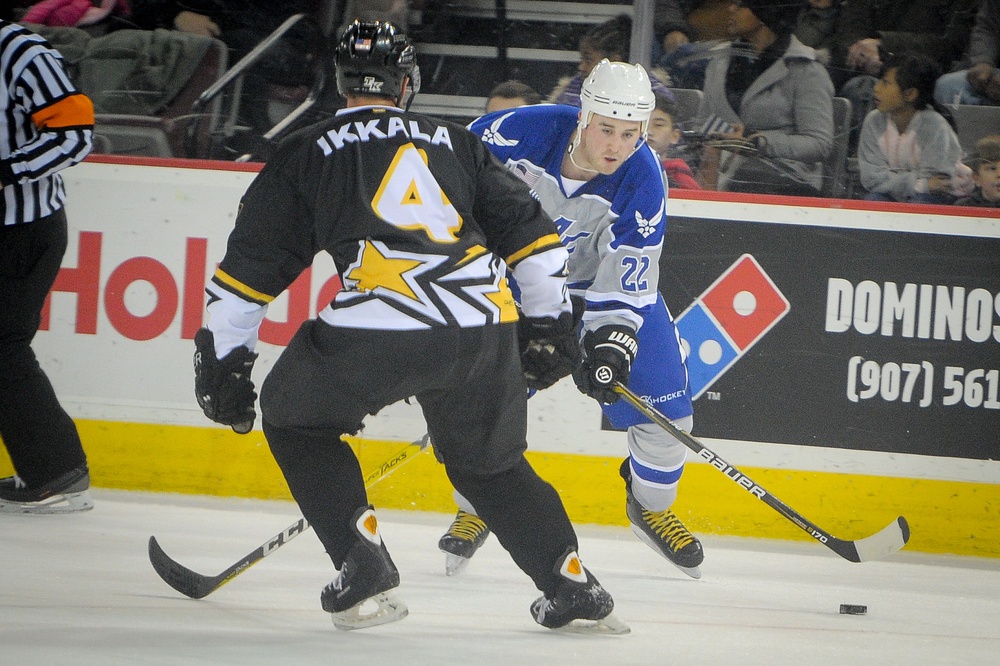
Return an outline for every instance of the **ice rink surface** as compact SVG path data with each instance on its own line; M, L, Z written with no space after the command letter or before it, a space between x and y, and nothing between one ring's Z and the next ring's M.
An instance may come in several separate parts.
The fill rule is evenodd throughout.
M171 557L200 573L215 575L298 519L295 504L96 490L96 508L87 514L42 516L0 515L0 663L41 665L184 664L542 664L799 665L828 664L975 665L1000 663L1000 561L902 552L880 562L850 564L819 544L706 537L702 580L689 579L660 558L624 528L578 526L582 559L616 599L616 613L633 628L628 636L586 636L558 634L535 625L527 609L538 593L492 537L460 576L446 578L437 540L450 521L450 515L392 511L379 513L383 535L402 576L400 591L411 612L402 622L351 632L337 631L319 605L319 591L335 574L312 531L290 542L216 592L196 602L167 587L148 564L147 541L152 534ZM867 605L867 616L839 615L842 603ZM874 519L872 532L894 517ZM842 538L860 538L868 534L837 534Z

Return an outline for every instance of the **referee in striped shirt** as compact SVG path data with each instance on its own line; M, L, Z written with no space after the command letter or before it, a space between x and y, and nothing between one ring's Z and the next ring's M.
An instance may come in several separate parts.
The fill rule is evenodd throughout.
M59 171L82 160L91 150L94 118L92 102L74 87L64 69L61 56L44 39L2 16L0 20L0 220L0 433L17 475L0 479L0 513L58 513L88 510L93 505L88 492L89 476L86 457L74 422L59 404L51 384L39 365L30 345L39 325L41 309L58 272L67 246L67 221L63 207L66 192Z

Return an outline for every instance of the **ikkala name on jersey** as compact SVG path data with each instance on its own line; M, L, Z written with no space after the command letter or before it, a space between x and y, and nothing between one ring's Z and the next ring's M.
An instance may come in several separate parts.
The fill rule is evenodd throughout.
M421 140L433 145L443 145L454 151L448 128L438 125L432 135L422 131L416 120L407 120L395 114L387 117L377 118L366 122L356 121L331 129L318 139L317 143L327 156L351 143L390 139L402 136L412 140Z

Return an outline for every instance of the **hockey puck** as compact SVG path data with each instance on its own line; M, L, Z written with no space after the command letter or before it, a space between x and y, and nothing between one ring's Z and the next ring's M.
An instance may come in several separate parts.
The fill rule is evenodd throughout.
M859 615L865 615L867 612L867 606L863 605L859 605L841 604L839 610L840 614Z

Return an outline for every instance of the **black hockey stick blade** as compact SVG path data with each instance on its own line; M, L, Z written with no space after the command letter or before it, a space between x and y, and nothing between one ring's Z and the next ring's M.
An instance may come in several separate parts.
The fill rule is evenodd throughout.
M309 529L308 523L303 517L216 576L206 576L193 571L180 564L168 556L152 535L149 540L148 547L149 559L154 569L165 582L179 592L193 599L200 599L215 591L244 571L258 562L288 541Z
M772 508L812 537L845 559L856 563L884 558L898 551L905 546L911 536L907 521L901 516L875 534L855 541L839 539L807 519L709 449L696 438L673 424L668 418L620 382L616 382L614 389L639 411L680 441L711 465L740 486Z
M286 528L216 576L209 576L198 573L180 564L168 556L156 540L155 536L151 536L148 543L148 555L153 568L165 582L179 592L193 599L201 599L215 591L295 537L309 529L310 525L303 517ZM425 434L421 439L408 445L370 472L365 478L365 488L370 488L388 476L405 462L410 460L429 446L429 436ZM417 451L412 451L413 447L417 447Z

